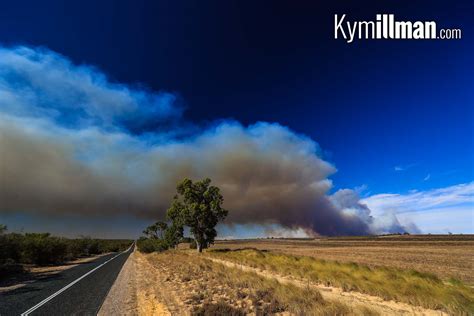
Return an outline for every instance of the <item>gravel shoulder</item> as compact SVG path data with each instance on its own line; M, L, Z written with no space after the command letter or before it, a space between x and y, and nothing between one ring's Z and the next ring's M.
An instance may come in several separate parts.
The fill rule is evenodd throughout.
M137 310L136 280L136 265L134 256L135 252L130 255L119 274L115 282L109 292L99 311L98 315L138 315Z
M108 294L98 314L99 316L116 315L122 315L133 316L137 315L144 316L152 315L157 316L167 316L172 315L169 308L176 303L170 300L170 296L166 297L164 291L161 286L157 286L162 280L159 279L160 275L152 268L138 251L134 251L130 256L125 264ZM179 309L170 309L179 313L173 315L183 315L182 310Z

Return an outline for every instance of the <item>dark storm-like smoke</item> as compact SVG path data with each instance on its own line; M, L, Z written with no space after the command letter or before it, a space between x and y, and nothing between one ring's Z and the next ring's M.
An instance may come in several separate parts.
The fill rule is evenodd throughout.
M176 103L177 97L168 93L156 92L110 83L103 73L90 67L74 65L65 58L47 50L18 47L0 49L0 212L27 212L41 214L81 214L85 216L132 214L138 217L153 219L162 217L175 191L175 184L185 177L196 179L210 177L222 190L225 200L225 207L230 210L227 223L277 224L288 229L302 228L310 234L337 235L369 234L373 232L370 211L356 212L347 210L364 208L357 199L351 201L351 205L341 204L343 193L327 196L332 184L328 177L337 170L321 158L318 146L314 141L281 125L260 122L250 126L244 126L234 121L221 121L206 128L198 128L180 119L182 110Z

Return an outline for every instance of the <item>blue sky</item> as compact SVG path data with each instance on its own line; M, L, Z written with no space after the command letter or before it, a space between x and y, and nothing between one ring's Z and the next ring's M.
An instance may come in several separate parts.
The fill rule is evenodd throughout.
M325 183L324 196L330 196L343 189L351 189L369 206L373 214L403 213L398 220L427 232L473 232L473 195L470 184L474 179L474 99L472 50L472 3L467 1L449 7L431 2L400 2L383 4L367 1L355 4L275 1L247 4L240 2L203 2L184 1L172 4L160 1L63 3L58 1L20 3L4 4L0 17L0 42L8 53L23 44L40 55L53 51L60 54L45 85L60 89L61 94L49 93L47 86L35 85L34 98L15 103L1 98L2 114L15 117L17 125L26 129L25 117L36 120L34 134L44 130L41 124L51 124L48 129L57 133L43 136L48 139L71 137L82 144L87 133L90 148L73 154L91 165L119 153L123 161L125 156L155 150L153 146L171 143L179 147L183 139L194 150L196 145L189 140L210 133L213 129L229 122L234 128L224 129L223 135L240 133L254 142L266 159L263 143L269 133L247 127L260 121L278 125L278 140L289 144L294 137L296 144L332 167L315 176L318 183ZM345 13L356 18L367 18L381 12L393 13L403 18L434 19L443 27L459 27L464 31L462 41L363 41L351 44L332 39L333 13ZM3 93L7 87L12 95L22 95L21 82L29 82L24 71L4 63L1 68ZM17 219L32 210L3 208L1 214L11 227L42 230L31 221ZM71 84L93 82L76 90L54 80L56 69L69 69ZM449 205L430 204L431 212L414 202L422 196L431 196L437 191ZM114 147L104 147L91 132L113 133ZM402 205L392 197L381 203L384 194L393 194L411 203ZM461 189L467 200L446 192ZM140 166L126 164L128 172L140 172ZM137 217L136 231L149 218ZM285 215L279 213L274 217L283 222ZM248 228L249 234L260 234L257 230ZM76 102L78 94L85 100ZM276 155L282 147L275 146Z

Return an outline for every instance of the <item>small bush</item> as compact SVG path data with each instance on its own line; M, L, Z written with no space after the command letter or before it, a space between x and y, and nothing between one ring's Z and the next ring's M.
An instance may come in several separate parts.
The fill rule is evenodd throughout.
M147 238L141 237L137 242L137 247L140 252L146 253L159 252L167 250L168 248L167 244L163 240L151 238Z
M93 255L101 253L100 248L99 242L96 240L91 240L90 244L88 246L88 253L91 255Z
M242 316L246 315L245 310L235 308L223 301L220 301L216 303L211 303L207 302L201 307L195 309L192 314L194 316L219 316L223 315L234 316Z
M21 252L23 239L23 235L14 233L10 233L12 234L0 235L0 264L4 263L8 260L15 262L20 262L21 256Z
M191 243L194 239L191 237L182 237L180 241L182 243Z
M8 259L1 263L0 264L0 279L2 279L10 275L24 272L23 265L19 264L11 259Z
M22 247L22 262L43 265L58 263L64 262L67 258L67 248L68 250L67 242L63 239L56 237L52 237L47 233L43 234L26 234L24 240Z

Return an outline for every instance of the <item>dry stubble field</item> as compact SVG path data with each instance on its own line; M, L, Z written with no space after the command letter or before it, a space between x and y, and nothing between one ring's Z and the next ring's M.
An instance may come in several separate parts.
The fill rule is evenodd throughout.
M107 315L114 309L128 315L378 315L467 315L474 311L474 291L466 283L472 284L473 236L402 236L396 237L361 238L323 238L315 240L283 240L279 239L261 240L220 241L200 255L182 243L181 249L149 254L135 253L131 256L103 307L101 314ZM453 280L453 276L465 281ZM430 272L425 274L414 270Z
M353 262L370 266L384 266L405 269L413 269L419 271L432 273L443 279L456 278L470 285L474 285L474 235L433 235L403 236L339 238L320 238L312 240L267 239L219 241L212 248L228 249L251 248L301 256L310 256L320 259L344 262Z

